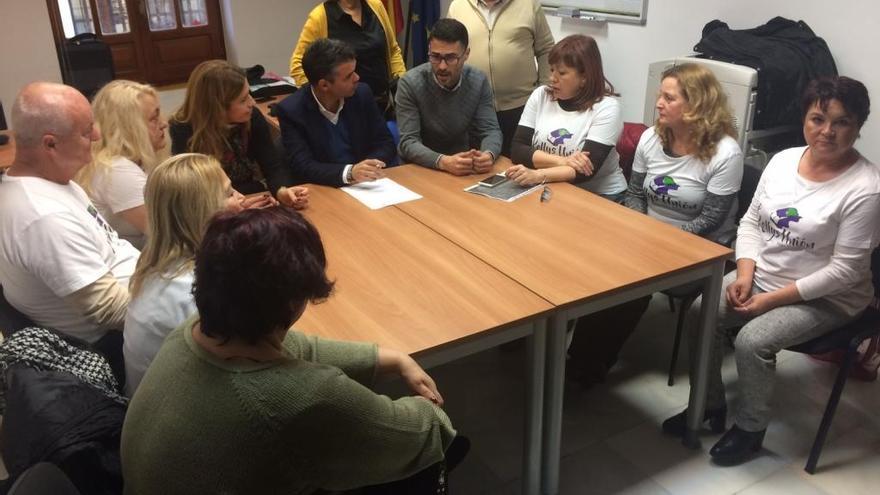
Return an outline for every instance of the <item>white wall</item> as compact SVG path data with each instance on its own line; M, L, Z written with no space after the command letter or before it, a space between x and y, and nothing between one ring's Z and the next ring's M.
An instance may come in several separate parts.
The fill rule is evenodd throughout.
M876 29L880 8L877 2L866 0L848 0L848 8L833 8L825 0L740 0L733 2L726 0L648 0L648 16L646 25L640 26L618 23L595 24L547 17L556 40L570 34L581 33L593 36L599 44L607 76L622 96L625 121L642 121L648 63L662 59L692 53L692 48L700 39L703 25L715 18L728 23L732 29L743 29L757 26L776 16L805 21L817 34L826 40L836 61L839 73L858 79L864 83L873 97L875 112L862 129L863 139L856 144L864 155L876 162L880 162L880 141L873 139L880 131L880 67L875 62L880 59L880 32Z
M9 125L10 111L15 97L20 89L28 82L39 80L61 82L61 75L49 20L47 5L45 1L27 0L0 0L0 96Z
M302 28L311 9L320 2L316 0L221 0L221 7L223 11L227 51L227 57L231 62L243 67L261 64L268 70L283 75L288 74L290 58Z

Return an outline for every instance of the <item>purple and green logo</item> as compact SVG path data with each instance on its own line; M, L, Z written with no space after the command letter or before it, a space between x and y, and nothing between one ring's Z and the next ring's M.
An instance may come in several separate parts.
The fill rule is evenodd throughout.
M771 219L778 228L789 228L790 223L799 221L802 217L798 215L798 210L793 207L789 207L783 208L777 210L771 214Z
M561 128L551 132L548 140L552 145L557 146L564 144L565 141L574 135L565 128Z
M658 176L654 178L653 182L650 187L653 192L658 195L668 195L670 190L676 190L680 187L675 182L673 178L669 176Z

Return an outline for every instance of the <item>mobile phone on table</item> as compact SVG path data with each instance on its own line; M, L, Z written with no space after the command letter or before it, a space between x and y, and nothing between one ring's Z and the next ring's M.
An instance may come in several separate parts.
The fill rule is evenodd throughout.
M479 185L490 188L498 185L508 180L506 176L499 174L495 175L492 175L483 179L479 181Z

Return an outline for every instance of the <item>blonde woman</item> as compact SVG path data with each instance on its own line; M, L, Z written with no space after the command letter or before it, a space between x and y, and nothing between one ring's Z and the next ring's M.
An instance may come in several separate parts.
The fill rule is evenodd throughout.
M656 124L641 136L635 154L632 173L625 200L627 206L666 223L717 242L729 243L735 236L736 195L740 188L743 170L743 155L735 139L733 122L723 90L711 71L697 64L681 64L664 72L656 105L658 116ZM579 319L576 328L586 329L574 334L569 351L571 377L586 386L603 381L608 371L616 363L618 353L648 307L650 295ZM692 285L678 289L683 293L693 292Z
M239 209L237 199L228 179L217 161L209 156L191 153L174 156L156 167L147 179L145 192L148 221L148 238L131 279L129 291L131 296L124 327L124 350L127 393L133 394L151 361L159 349L166 335L196 311L191 294L194 254L209 220L214 214L223 209Z
M243 71L223 60L211 60L199 64L190 75L183 104L170 120L170 132L172 143L172 153L194 152L212 156L218 160L232 183L233 188L249 197L245 202L245 207L261 207L274 205L277 200L286 205L298 208L307 207L308 191L303 187L292 187L294 180L290 167L282 162L270 132L269 125L260 111L254 111L255 103L249 92L249 86ZM261 195L255 193L267 192Z
M109 83L97 93L92 105L96 127L100 130L101 138L93 144L93 160L76 175L75 179L86 192L98 210L121 237L128 240L139 249L143 247L147 225L147 219L143 193L148 171L160 161L166 150L165 132L167 125L160 116L159 102L156 91L150 86L126 80L117 80Z
M735 132L726 97L720 84L710 70L697 64L683 64L671 68L664 72L656 105L658 116L656 124L642 135L636 150L626 201L627 206L685 230L713 240L730 240L735 230L736 196L740 188L743 170L743 154L733 136Z

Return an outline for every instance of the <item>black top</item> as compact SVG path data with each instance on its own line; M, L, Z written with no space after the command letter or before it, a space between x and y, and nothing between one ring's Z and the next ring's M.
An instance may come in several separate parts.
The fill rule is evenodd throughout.
M336 0L326 0L324 4L328 26L328 38L336 39L346 42L355 50L357 58L356 71L360 77L361 81L367 84L375 95L381 95L387 92L389 75L387 56L387 49L388 43L385 31L381 23L367 3L361 0L362 12L362 25L355 23L351 16L343 11Z
M281 161L278 146L273 141L268 123L259 110L253 109L250 122L250 132L244 132L248 128L242 124L231 127L227 140L228 147L221 157L217 157L235 189L243 194L250 194L268 190L274 195L280 187L294 185L293 171ZM193 132L191 125L171 120L169 124L172 154L178 154L192 151L189 145Z

